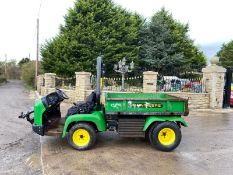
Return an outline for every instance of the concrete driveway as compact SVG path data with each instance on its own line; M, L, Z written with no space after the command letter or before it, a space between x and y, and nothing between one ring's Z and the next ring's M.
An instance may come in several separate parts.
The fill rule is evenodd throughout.
M91 150L80 152L72 149L67 143L66 139L50 137L41 137L31 132L31 127L28 122L16 118L19 112L26 110L28 107L33 105L33 100L29 99L28 94L19 81L12 81L8 84L0 87L0 118L2 125L0 125L1 136L0 143L0 174L43 174L54 175L63 174L65 175L70 174L78 175L85 174L89 175L94 174L121 174L125 175L140 174L156 174L161 175L172 174L176 175L225 174L232 174L233 168L233 113L209 112L201 112L193 111L186 119L189 124L189 128L182 128L183 137L181 143L177 149L172 152L163 152L153 149L148 142L143 139L121 138L115 134L108 132L99 134L95 147ZM61 105L65 114L68 105Z
M24 120L20 120L17 116L23 111L27 111L32 106L34 101L33 98L34 98L33 94L30 95L21 82L16 80L11 80L6 84L0 86L0 149L0 174L10 174L8 175L17 174L21 175L26 174L36 175L42 173L41 169L40 156L40 143L39 136L32 133L30 124Z
M233 170L233 113L201 112L191 112L190 116L186 118L190 126L187 128L182 128L183 137L181 143L177 149L172 152L163 152L153 149L148 142L143 139L121 138L115 134L110 132L103 133L98 135L98 140L96 145L92 150L81 152L72 149L67 143L66 139L46 137L42 137L42 148L43 152L42 156L44 172L46 174L88 174L107 174L105 175L114 174L130 174L128 175L136 174L140 175L142 174L155 175L153 174L163 175L172 174L177 175L216 174L231 174Z

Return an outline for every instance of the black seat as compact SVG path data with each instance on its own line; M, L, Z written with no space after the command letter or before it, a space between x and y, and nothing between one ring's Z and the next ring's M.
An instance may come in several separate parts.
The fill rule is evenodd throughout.
M78 103L73 106L70 108L69 108L67 113L66 116L67 117L71 115L78 114L87 114L91 112L96 104L96 94L97 93L93 92L86 98L85 102Z
M96 103L96 94L97 93L93 92L88 96L87 97L85 101L86 102Z

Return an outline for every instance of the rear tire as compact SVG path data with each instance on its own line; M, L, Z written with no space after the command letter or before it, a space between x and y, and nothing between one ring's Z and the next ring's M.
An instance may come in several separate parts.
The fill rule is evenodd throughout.
M163 151L171 151L175 149L180 143L182 137L180 129L178 125L174 122L162 122L158 124L156 123L152 126L149 132L149 137L151 145L157 149Z
M162 122L156 122L152 124L152 126L151 125L147 131L146 130L145 136L145 140L150 142L150 132L152 127L155 127Z
M71 128L69 131L68 138L68 142L74 149L81 150L87 150L93 147L96 141L96 133L94 127L87 123L78 123L71 127Z

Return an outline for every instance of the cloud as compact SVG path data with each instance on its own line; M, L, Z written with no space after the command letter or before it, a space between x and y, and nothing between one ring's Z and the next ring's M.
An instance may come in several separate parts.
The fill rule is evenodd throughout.
M1 23L0 32L0 60L4 60L4 55L7 54L9 58L20 59L31 53L31 57L34 59L36 55L36 42L35 35L36 23L40 2L42 1L42 5L40 13L40 43L43 44L45 40L51 38L57 34L59 26L64 21L63 17L67 12L67 8L72 7L75 0L22 0L18 1L14 0L9 0L5 1L1 1L0 8L0 19ZM181 0L115 0L113 1L131 11L135 11L148 18L150 17L162 7L164 7L173 14L174 18L184 23L189 23L190 29L189 36L194 39L196 44L205 45L218 42L227 42L233 39L233 26L232 19L233 13L232 9L233 4L231 0L217 0L213 1L207 0L197 0L193 1Z

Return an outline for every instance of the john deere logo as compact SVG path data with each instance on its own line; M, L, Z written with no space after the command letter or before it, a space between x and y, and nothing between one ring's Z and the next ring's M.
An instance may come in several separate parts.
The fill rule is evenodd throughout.
M111 107L114 108L120 108L121 106L121 104L119 103L114 103L116 104L111 104Z
M129 108L161 108L164 106L162 104L156 103L150 104L152 103L135 103L129 102L128 105Z

